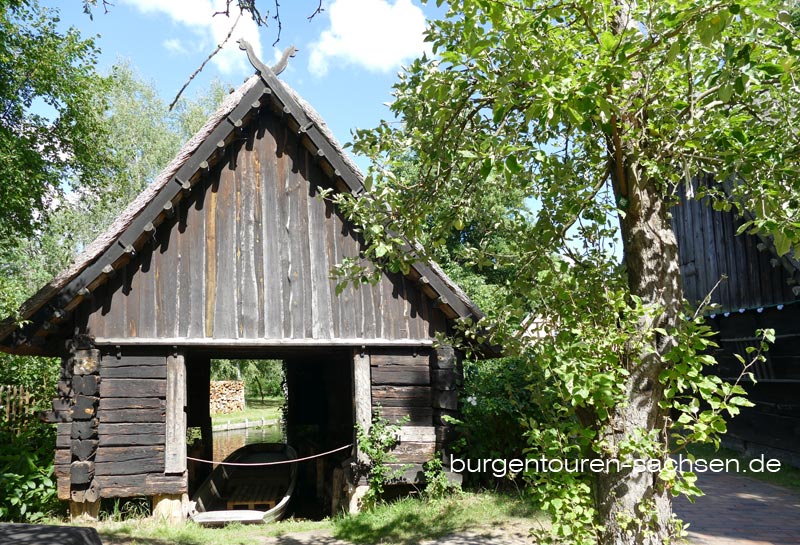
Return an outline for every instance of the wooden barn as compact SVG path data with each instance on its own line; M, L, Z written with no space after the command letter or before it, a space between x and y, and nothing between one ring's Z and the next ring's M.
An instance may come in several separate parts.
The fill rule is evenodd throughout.
M746 347L757 346L756 329L775 328L776 340L766 355L766 362L757 365L754 370L756 384L746 381L744 385L755 407L743 409L740 415L731 420L726 442L730 446L754 455L765 454L780 458L795 465L800 465L800 303L800 262L789 256L778 256L772 239L749 234L734 235L745 220L734 213L712 210L705 197L700 201L687 197L682 186L681 204L673 208L673 227L678 239L685 296L692 303L697 304L711 292L711 301L718 306L706 312L707 321L720 333L716 339L720 346L715 355L719 362L719 368L713 371L723 378L734 381L743 367L732 354L746 355ZM699 184L711 183L709 179L694 180L693 191L700 190Z
M69 500L73 514L96 512L101 498L153 496L156 511L174 513L194 485L187 469L187 428L201 428L206 460L211 456L209 397L210 360L214 358L281 358L285 363L288 393L287 436L301 457L349 445L353 447L313 462L306 470L314 493L329 502L345 504L360 484L352 465L358 458L354 424L368 426L376 406L392 421L407 417L395 454L415 469L444 449L449 433L442 416L457 414L457 387L460 377L459 351L436 342L437 335L451 335L455 319L480 319L480 311L434 263L417 263L406 275L383 272L378 282L336 293L330 270L345 257L358 257L364 246L359 233L330 200L318 198L320 188L362 194L362 175L341 149L314 110L251 55L257 73L232 94L170 164L72 265L27 301L20 310L24 326L8 320L0 326L0 349L11 353L61 357L62 365L58 393L49 416L58 426L56 469L59 498Z

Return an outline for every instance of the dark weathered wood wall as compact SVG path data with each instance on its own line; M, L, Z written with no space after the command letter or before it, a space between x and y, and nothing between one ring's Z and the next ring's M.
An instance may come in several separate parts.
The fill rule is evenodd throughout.
M401 440L394 452L399 462L421 464L433 458L436 452L445 450L452 435L452 426L442 417L447 416L458 417L458 386L461 380L461 374L455 352L450 346L436 349L387 349L375 348L370 351L371 389L373 411L393 423L404 422L400 435Z
M338 297L329 271L344 258L359 256L359 235L339 214L332 203L316 198L317 190L329 181L297 138L274 115L266 113L259 118L257 130L246 132L237 146L230 146L226 161L199 182L171 219L155 230L153 244L127 264L107 285L97 291L77 320L96 338L294 339L429 339L447 327L443 313L401 274L385 274L377 284L347 289Z
M84 350L77 353L92 354L92 368L82 369L75 357L64 359L58 397L50 417L58 423L55 464L59 498L81 502L112 497L128 497L136 495L174 494L186 492L186 474L165 475L167 383L167 357L161 347L147 353Z
M755 406L744 410L729 423L727 438L735 446L756 451L762 448L769 448L800 465L800 323L800 290L797 271L791 263L778 257L770 247L770 241L750 234L734 235L744 221L732 212L715 211L708 204L708 199L696 200L687 198L682 184L679 193L682 202L672 209L673 225L678 241L685 295L690 302L696 304L708 294L723 275L728 276L713 293L711 301L721 307L707 312L709 322L719 334L716 340L721 347L714 352L720 366L708 370L729 381L735 381L743 367L733 354L739 354L747 359L746 347L757 345L756 330L774 328L778 339L766 355L766 362L758 364L754 370L757 383L743 382ZM694 181L695 190L710 180Z
M765 447L792 463L800 467L800 305L789 305L780 310L772 307L761 312L732 313L729 317L718 316L709 321L719 333L717 340L720 348L714 353L720 365L713 372L729 381L735 381L743 367L733 354L739 354L748 360L746 349L750 346L758 346L758 340L755 335L756 329L773 328L776 333L776 341L765 354L766 361L757 364L753 370L756 380L755 384L746 379L742 382L755 406L742 409L741 414L731 420L727 436L732 445L757 452Z
M672 208L672 222L678 241L685 298L695 305L708 295L723 275L728 276L712 294L711 301L722 306L717 312L735 312L742 308L755 308L800 300L800 290L793 275L787 271L781 262L756 236L748 235L734 236L743 220L736 218L734 212L715 211L708 203L708 198L698 200L686 198L685 189L682 183L679 190L680 204ZM708 181L695 181L695 186Z

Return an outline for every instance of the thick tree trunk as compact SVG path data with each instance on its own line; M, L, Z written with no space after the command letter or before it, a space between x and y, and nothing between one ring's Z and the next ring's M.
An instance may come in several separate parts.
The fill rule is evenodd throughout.
M616 183L617 189L623 188L628 203L621 224L629 287L632 294L640 297L645 304L655 304L662 310L651 322L639 324L641 328L661 327L668 330L677 324L683 298L677 244L669 219L667 204L662 191L652 180L641 180L641 169L626 167L622 172L626 183ZM596 490L600 521L605 529L600 540L603 545L661 544L672 532L671 494L659 483L658 472L629 471L598 475ZM610 446L609 458L620 459L619 445L643 434L653 434L661 444L666 445L668 439L665 427L668 412L658 406L664 392L658 376L664 368L659 356L671 348L673 339L656 334L651 352L625 354L623 363L630 372L625 388L628 404L616 407L601 434ZM632 455L640 459L647 455Z

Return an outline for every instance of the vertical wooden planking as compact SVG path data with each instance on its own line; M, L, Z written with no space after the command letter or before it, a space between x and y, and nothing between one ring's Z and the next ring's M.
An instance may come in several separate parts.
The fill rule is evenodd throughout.
M722 214L720 211L712 210L711 213L713 217L713 229L716 246L716 251L718 262L718 273L719 277L727 273L728 268L727 259L725 248L724 228ZM724 287L725 281L723 280L712 296L711 301L720 301L721 291Z
M141 266L137 274L140 288L139 299L138 314L136 318L138 325L138 336L151 338L156 336L156 324L157 316L163 311L163 302L157 300L155 287L156 279L156 275L154 254L157 252L155 244L151 244L148 249L149 251L140 254L141 262Z
M293 319L295 323L294 338L309 338L313 336L311 303L312 299L311 263L309 234L308 199L309 183L308 178L310 155L293 134L292 142L294 166L292 170L293 176L293 190L291 194L293 214L296 221L289 236L292 246L294 276L293 291L297 305L299 316L293 315Z
M700 203L703 213L703 229L706 243L704 247L704 252L709 275L705 293L701 294L703 299L712 291L720 278L719 257L722 249L718 246L712 218L714 211L711 206L709 197L704 197Z
M257 155L240 146L238 150L237 167L237 208L238 242L236 252L237 297L238 333L239 338L257 338L259 334L259 317L261 307L257 284L256 263L257 234L261 228L256 219L256 210L260 208L256 194Z
M364 337L363 328L363 307L360 294L357 292L358 286L350 288L350 294L349 298L351 302L351 317L353 328L353 337L360 338ZM353 228L352 224L347 224L347 237L345 243L347 250L347 255L359 260L361 247L358 241L358 237Z
M165 473L169 474L182 473L186 471L186 375L185 359L183 354L171 354L167 359L166 419L165 454Z
M279 130L280 138L279 143L282 155L278 164L278 198L281 215L280 233L279 240L281 270L281 295L283 302L283 338L294 338L294 316L296 309L296 302L293 297L293 276L295 272L293 266L293 256L290 241L292 224L294 219L292 215L294 211L289 196L291 188L291 172L292 164L291 149L286 126L281 126Z
M325 200L325 228L327 261L326 259L327 273L331 275L336 265L340 264L340 256L338 248L338 235L340 228L340 224L339 217L332 202ZM342 322L341 301L336 292L336 288L337 280L331 278L329 281L332 329L332 333L335 338L342 337Z
M236 175L233 169L235 162L227 163L231 153L229 149L226 156L226 163L222 168L217 196L216 221L216 267L215 298L213 324L215 338L237 338L236 254L239 250L238 245L237 230L236 204L237 192Z
M188 206L186 229L185 235L187 239L186 246L189 257L187 261L188 265L184 269L184 282L188 281L188 289L182 291L183 297L182 308L186 309L180 320L188 322L185 329L189 338L203 338L206 334L206 304L207 292L206 285L208 277L208 265L206 261L206 232L208 205L211 198L211 187L207 179L201 179L195 186L190 208Z
M190 314L189 301L191 296L188 290L191 284L190 273L197 266L193 262L190 247L191 233L188 229L189 210L193 207L194 194L191 194L179 207L179 219L176 227L174 247L179 252L180 256L177 272L178 283L177 290L178 311L176 321L176 337L187 337ZM194 192L201 191L196 185Z
M371 284L360 284L358 291L362 306L362 312L363 336L366 338L377 338L377 324L380 319L380 309L374 306L373 292ZM373 270L372 265L367 265L369 271Z
M383 292L381 286L382 280L377 283L370 284L370 290L373 302L373 307L375 310L375 330L376 338L386 338L384 314L384 308L382 296Z
M176 219L170 221L161 229L157 247L153 248L153 272L155 283L155 299L161 310L156 316L156 335L162 337L175 337L177 333L177 322L179 314L179 272L181 256L179 249L178 233L177 223L186 204L182 202L177 205Z
M326 247L327 236L326 229L325 204L316 196L319 188L313 180L310 184L307 215L308 219L308 230L310 253L310 268L309 275L311 279L312 293L311 307L312 333L312 338L328 339L333 337L332 325L333 324L329 274L329 257ZM314 179L318 179L321 175L317 168L311 170Z
M276 132L282 130L276 126L273 116L265 115L256 150L261 154L261 170L263 183L262 192L262 209L264 250L263 254L264 286L265 295L264 299L265 333L266 338L282 338L284 333L284 307L283 298L284 272L284 258L282 254L283 216L282 201L279 197L283 183L283 164L286 158L280 145L282 140L276 136Z
M266 316L265 308L264 241L263 198L263 186L261 153L265 141L256 139L255 131L249 134L245 148L250 151L249 155L253 163L251 172L253 196L252 206L253 212L253 251L252 258L253 274L255 282L255 294L252 303L256 308L257 320L254 337L262 337L266 336L265 325Z
M210 184L208 190L205 209L205 286L204 332L206 338L215 337L214 322L216 285L217 279L217 254L216 249L217 225L216 227L218 193L220 182L218 178L220 174L214 173L214 179Z
M693 249L693 260L697 269L696 290L697 288L697 298L702 299L708 292L707 280L709 277L708 263L705 258L703 250L705 248L703 226L703 208L699 202L693 199L691 202L693 210L692 219Z
M336 299L340 310L340 336L343 338L352 338L356 337L356 313L354 309L354 291L351 285L344 288ZM341 263L344 258L352 256L351 246L350 231L347 225L339 215L338 217L342 220L337 226L336 240L337 258L337 262Z
M138 316L140 311L139 302L142 290L141 286L143 274L141 274L141 263L139 259L128 263L125 268L127 276L126 285L128 290L125 299L125 336L138 337Z
M744 246L747 263L747 268L739 273L746 276L745 287L746 285L745 297L742 302L741 306L747 308L752 308L757 307L763 304L761 294L761 285L758 264L758 251L756 247L757 237L745 234L740 237Z
M735 296L735 278L733 278L735 271L734 247L735 243L734 235L735 231L733 224L732 213L726 213L722 215L722 233L724 262L725 272L729 278L720 286L720 295L719 299L715 299L725 308L729 308Z

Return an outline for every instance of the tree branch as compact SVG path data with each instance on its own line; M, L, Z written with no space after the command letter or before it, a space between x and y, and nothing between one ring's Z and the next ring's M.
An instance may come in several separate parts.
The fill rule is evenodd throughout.
M202 71L205 66L224 46L231 37L241 17L242 13L240 10L240 12L230 29L226 37L208 57L203 62L199 67L188 79L181 88L167 109L171 111L181 96L183 92L197 75Z

